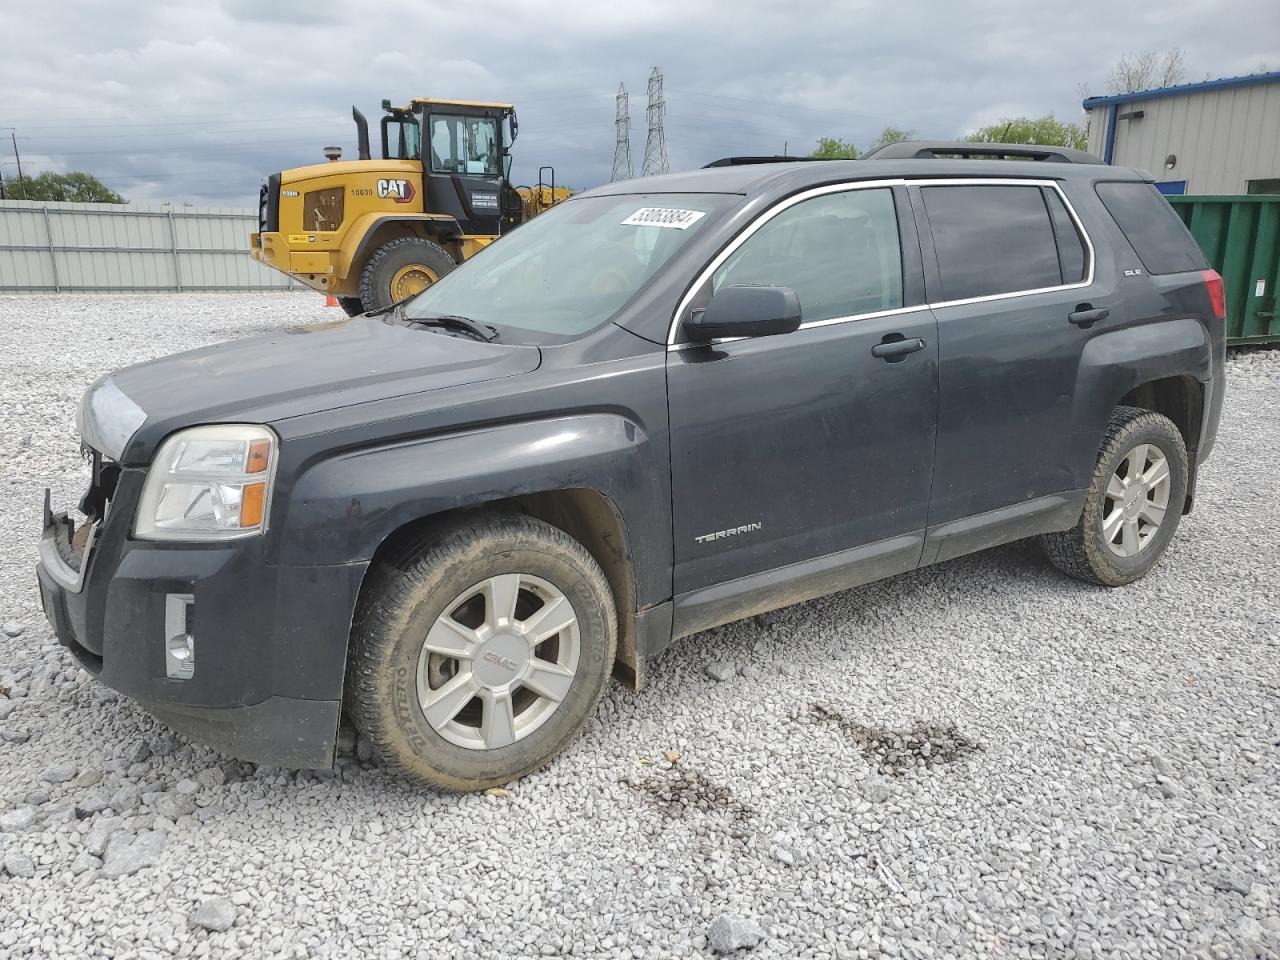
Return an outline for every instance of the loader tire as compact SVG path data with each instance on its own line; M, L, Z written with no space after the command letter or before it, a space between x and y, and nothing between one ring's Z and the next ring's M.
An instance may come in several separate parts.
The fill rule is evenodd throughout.
M338 297L337 299L340 306L349 317L354 317L363 314L365 311L362 300L358 297Z
M449 253L435 242L416 237L405 237L390 241L377 249L370 257L361 272L360 285L360 299L366 312L381 309L421 291L451 271L456 265Z

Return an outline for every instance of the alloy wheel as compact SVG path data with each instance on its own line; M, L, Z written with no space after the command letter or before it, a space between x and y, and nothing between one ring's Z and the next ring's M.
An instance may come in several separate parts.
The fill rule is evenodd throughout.
M531 734L549 719L569 692L577 671L581 642L577 613L564 593L546 580L524 573L506 573L477 583L450 602L427 632L417 663L417 696L425 719L441 737L459 746L479 750L501 749Z
M1109 480L1104 497L1102 531L1103 537L1112 553L1125 558L1132 558L1145 550L1159 532L1169 506L1171 484L1169 463L1163 451L1155 444L1141 443L1130 450L1120 462Z

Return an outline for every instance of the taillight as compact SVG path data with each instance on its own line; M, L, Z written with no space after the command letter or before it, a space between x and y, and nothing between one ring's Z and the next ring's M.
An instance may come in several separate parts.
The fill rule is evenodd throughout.
M1202 272L1203 277L1215 317L1220 320L1225 320L1226 315L1224 286L1222 276L1215 270L1209 269Z

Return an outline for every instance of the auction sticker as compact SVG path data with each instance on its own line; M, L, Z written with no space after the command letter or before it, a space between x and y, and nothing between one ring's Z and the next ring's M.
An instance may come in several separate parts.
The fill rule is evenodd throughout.
M704 216L706 212L673 208L647 207L640 209L621 222L624 225L652 226L685 230Z

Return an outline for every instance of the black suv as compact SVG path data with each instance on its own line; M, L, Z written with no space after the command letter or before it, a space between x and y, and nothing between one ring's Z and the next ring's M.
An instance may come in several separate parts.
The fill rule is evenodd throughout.
M200 349L111 373L85 393L78 424L93 470L80 522L47 509L38 575L45 609L59 636L87 669L179 730L241 758L290 766L329 766L343 711L389 763L436 786L469 790L508 781L550 760L586 723L611 673L639 688L648 662L679 636L1034 534L1067 574L1110 587L1130 583L1155 565L1193 501L1197 469L1212 447L1224 388L1223 285L1146 175L1067 155L1038 160L901 159L904 146L869 161L743 164L613 184L580 195L513 232L410 301L378 314Z

